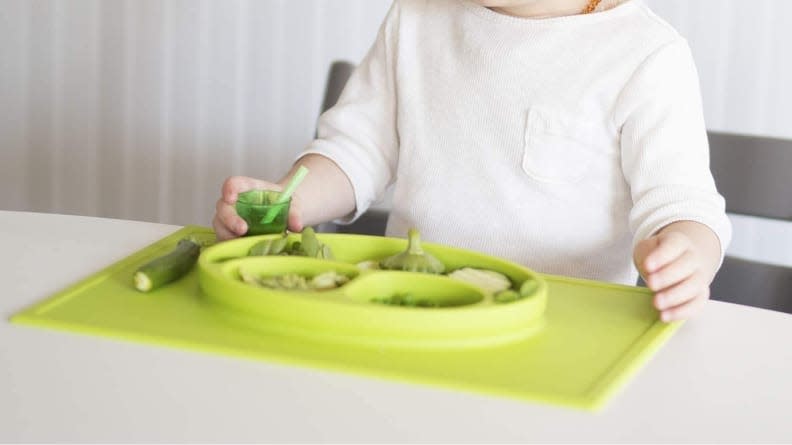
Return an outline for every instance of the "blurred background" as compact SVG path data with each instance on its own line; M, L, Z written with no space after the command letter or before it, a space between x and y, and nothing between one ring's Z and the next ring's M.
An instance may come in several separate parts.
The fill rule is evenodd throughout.
M229 175L247 175L276 180L286 171L296 155L312 138L330 62L339 59L359 62L371 43L391 0L0 0L0 209L88 215L177 224L209 225L222 180ZM688 38L698 65L708 127L713 130L792 139L792 60L788 46L792 39L792 2L781 0L646 0L650 6ZM733 216L737 234L730 250L740 256L757 256L781 264L792 264L792 236L787 225Z

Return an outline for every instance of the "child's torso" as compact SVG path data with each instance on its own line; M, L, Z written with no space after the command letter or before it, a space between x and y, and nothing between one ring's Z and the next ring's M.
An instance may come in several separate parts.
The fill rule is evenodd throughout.
M419 228L427 240L478 250L510 259L546 272L629 283L636 279L631 266L631 236L627 223L632 200L621 169L619 125L612 116L622 88L656 42L632 41L619 34L634 35L629 13L642 14L636 5L627 4L603 14L619 13L595 23L571 20L565 28L559 20L533 24L497 14L457 0L402 2L396 64L399 148L400 152L389 233L402 236L411 225ZM635 12L618 9L632 7Z

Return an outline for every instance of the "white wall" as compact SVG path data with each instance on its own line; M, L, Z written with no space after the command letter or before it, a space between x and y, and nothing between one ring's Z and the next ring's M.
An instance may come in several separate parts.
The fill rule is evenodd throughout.
M710 129L792 139L792 53L788 46L792 39L792 2L785 0L648 0L648 4L662 17L669 21L690 43L699 71L707 123Z
M388 0L0 0L0 208L93 215L183 224L209 224L221 179L234 173L277 179L312 135L328 64L336 58L358 61L366 51L389 4ZM699 67L707 122L711 129L792 138L792 61L787 46L792 40L792 2L781 0L648 0L650 5L688 37ZM739 219L733 250L751 255L761 250L779 261L792 263L792 234Z
M0 189L0 208L95 215L184 224L209 224L222 179L233 173L277 179L286 169L297 152L310 140L322 95L327 68L332 59L359 60L366 51L390 2L386 0L282 0L0 0Z

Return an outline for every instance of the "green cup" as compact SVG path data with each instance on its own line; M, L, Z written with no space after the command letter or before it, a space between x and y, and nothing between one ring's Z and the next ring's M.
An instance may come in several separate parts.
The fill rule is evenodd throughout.
M287 226L291 198L281 203L276 202L282 193L276 191L256 189L241 193L238 196L235 208L238 215L245 220L248 226L248 230L244 236L280 233L285 233Z

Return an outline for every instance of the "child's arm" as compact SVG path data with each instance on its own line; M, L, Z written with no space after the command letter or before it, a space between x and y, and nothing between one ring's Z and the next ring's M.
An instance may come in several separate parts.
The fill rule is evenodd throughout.
M241 236L247 229L245 222L237 215L234 207L239 193L254 188L280 190L300 165L305 165L310 171L292 197L288 226L291 231L300 231L305 226L337 219L351 220L363 213L369 205L381 195L394 177L398 156L398 139L396 121L395 55L400 11L398 2L394 2L382 26L372 47L349 79L336 105L321 115L317 127L317 137L301 155L287 176L276 184L247 177L230 177L223 183L222 196L218 201L213 224L219 240Z
M678 221L668 225L649 238L638 243L634 251L635 264L649 288L655 292L654 305L661 313L661 319L666 322L688 318L696 312L709 298L709 286L719 268L721 259L721 248L719 239L709 227L693 221Z
M616 124L621 127L622 171L630 186L633 203L629 223L634 234L634 261L648 286L657 292L655 305L664 321L677 320L691 316L709 297L708 287L718 268L731 236L731 226L725 212L725 201L717 191L709 166L708 144L697 74L689 48L684 40L678 39L662 47L648 57L636 71L622 92L616 111Z
M236 176L227 178L222 186L221 197L217 202L213 225L218 239L225 240L243 235L248 230L245 221L236 214L235 205L238 194L251 189L283 190L282 189L300 165L306 166L310 172L293 194L290 208L288 226L291 231L301 231L303 227L346 216L355 210L355 196L348 178L333 161L320 155L309 154L301 158L281 181L274 183L248 177Z

